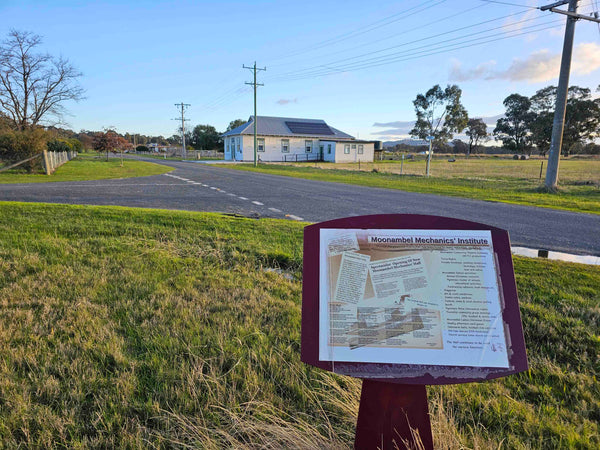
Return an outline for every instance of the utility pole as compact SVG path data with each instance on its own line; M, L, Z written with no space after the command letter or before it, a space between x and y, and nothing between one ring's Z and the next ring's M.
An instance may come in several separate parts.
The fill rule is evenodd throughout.
M188 104L185 104L182 102L174 105L179 108L180 108L181 112L181 119L177 118L172 120L181 120L182 140L182 159L186 159L186 155L185 132L185 121L189 121L189 119L185 119L184 116L185 109L190 106L192 105Z
M575 22L579 19L589 20L600 23L600 19L577 14L578 0L563 0L539 8L543 11L549 10L556 13L566 15L567 19L560 70L552 132L545 182L545 187L551 191L555 191L558 184L558 174L567 102L571 61L575 26ZM557 9L557 7L568 3L568 11Z
M243 65L243 68L249 69L253 71L253 82L246 82L247 85L252 85L254 89L254 131L254 167L258 166L257 165L257 86L263 86L265 85L257 82L257 71L266 71L266 67L262 68L257 68L255 61L253 66L250 67Z

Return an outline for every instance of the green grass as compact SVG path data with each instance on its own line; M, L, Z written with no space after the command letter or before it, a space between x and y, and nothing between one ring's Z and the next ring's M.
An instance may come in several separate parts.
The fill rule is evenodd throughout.
M53 174L49 176L42 173L38 174L27 174L14 169L0 173L0 183L32 183L47 182L76 181L138 177L163 174L175 169L157 164L147 162L124 159L122 168L120 158L111 158L107 161L101 157L95 157L84 155L76 158L58 168Z
M543 180L539 181L540 160L521 161L503 160L491 158L481 159L469 158L450 163L445 159L434 160L431 169L432 177L424 177L425 162L421 160L405 162L400 175L400 163L396 161L385 161L366 164L362 162L360 171L357 164L334 165L325 163L296 165L262 164L257 169L248 164L227 166L228 169L249 170L293 177L365 186L460 197L582 212L600 214L600 160L570 160L561 162L561 172L560 190L556 195L540 191ZM379 173L372 173L373 168L377 169Z
M302 241L302 224L290 221L248 219L213 214L110 207L0 203L0 446L11 448L254 448L351 448L361 382L307 367L299 361ZM514 258L531 369L529 373L490 382L428 389L437 448L569 448L594 449L599 447L600 397L598 382L600 343L600 268L575 264Z

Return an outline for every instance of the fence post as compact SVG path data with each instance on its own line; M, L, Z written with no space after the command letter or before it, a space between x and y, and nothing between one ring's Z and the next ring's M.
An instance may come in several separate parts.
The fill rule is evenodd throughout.
M51 173L49 163L48 153L47 150L43 150L43 164L46 175L50 175Z

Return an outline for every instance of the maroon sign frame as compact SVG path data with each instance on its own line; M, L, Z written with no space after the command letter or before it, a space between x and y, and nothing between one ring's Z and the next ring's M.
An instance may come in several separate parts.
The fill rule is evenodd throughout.
M305 227L304 238L301 355L301 361L328 371L363 378L363 384L355 440L355 449L397 448L401 449L418 448L433 450L433 443L425 385L453 384L480 381L506 376L527 370L528 366L508 234L505 230L474 222L450 218L425 215L405 215L395 214L351 217L324 222ZM319 359L320 261L320 231L327 228L340 229L391 230L395 229L416 230L487 230L491 233L500 293L503 303L502 315L505 327L509 368L398 364L388 364L365 362L324 361Z
M406 384L432 385L462 383L487 380L517 373L527 370L528 366L519 307L508 232L505 230L474 222L444 217L425 215L392 214L362 216L338 219L306 226L304 230L304 243L302 315L301 360L306 363L332 372L374 380ZM503 319L506 326L507 342L509 349L509 368L488 367L490 368L429 365L369 363L362 362L324 361L319 359L319 316L320 230L325 228L344 229L404 229L427 230L490 230L500 279L500 288L504 302Z

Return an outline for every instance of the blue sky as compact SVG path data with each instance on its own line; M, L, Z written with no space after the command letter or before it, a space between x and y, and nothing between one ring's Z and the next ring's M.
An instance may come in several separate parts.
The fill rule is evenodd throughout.
M177 102L189 103L187 125L210 124L223 131L231 120L250 117L253 106L252 90L243 83L252 79L252 73L241 66L255 63L268 70L259 74L258 115L325 119L330 125L361 138L398 139L405 136L414 116L412 100L435 84L457 83L463 90L463 102L471 117L491 117L503 113L502 100L514 91L529 96L542 87L556 83L563 39L565 16L533 9L552 1L506 0L510 5L477 0L420 0L367 2L363 0L329 1L148 1L0 0L0 37L5 38L10 29L31 31L43 37L43 50L69 59L84 74L80 81L86 92L86 100L66 105L72 116L65 118L70 128L98 130L113 125L118 131L169 136L176 132ZM600 83L600 29L594 22L577 22L571 83L595 89ZM597 11L598 0L581 0L580 13Z

